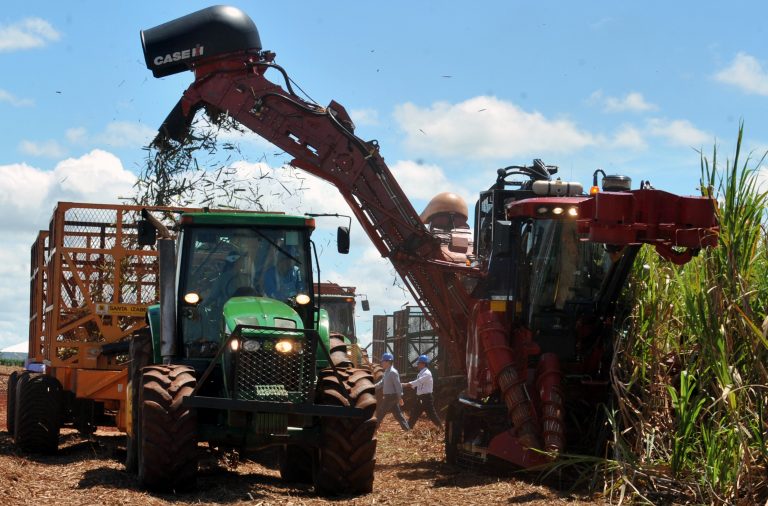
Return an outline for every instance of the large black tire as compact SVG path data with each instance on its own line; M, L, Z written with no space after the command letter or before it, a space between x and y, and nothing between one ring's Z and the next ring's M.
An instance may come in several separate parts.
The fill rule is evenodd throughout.
M131 433L126 436L126 455L125 466L127 471L133 474L138 473L138 437L140 421L139 416L139 404L142 369L150 364L152 360L152 348L151 333L147 327L134 333L129 344L129 371L127 393L127 407L128 415L131 419Z
M461 442L461 438L463 431L464 418L463 414L464 408L457 400L448 405L445 421L445 448L446 462L451 465L457 465L458 461L458 447Z
M169 491L185 491L195 487L198 466L197 427L196 412L182 406L182 400L191 394L196 384L194 371L191 367L176 365L157 365L146 367L142 370L142 381L140 395L138 447L138 474L141 485L147 489Z
M383 375L384 375L384 371L381 365L379 364L372 364L370 367L374 383L377 382L382 379Z
M342 494L357 495L371 492L373 487L376 448L377 442L375 437L376 427L374 386L370 372L364 369L325 369L320 372L317 390L317 403L344 406L354 406L364 411L363 418L347 418L325 417L321 419L321 436L314 482L316 492L322 495L337 495Z
M278 456L279 460L279 468L281 477L285 482L302 483L313 483L313 466L317 458L313 449L307 447L296 445L285 445L280 447Z
M61 422L61 414L63 397L61 384L54 377L38 374L32 375L21 375L16 384L15 427L15 441L18 447L25 452L49 454L55 453L57 449Z
M332 333L329 338L329 348L331 361L335 367L342 367L347 368L352 367L352 363L348 354L347 353L347 346L342 335L336 333Z
M16 391L16 387L19 375L19 371L15 371L10 374L8 381L7 388L6 424L7 431L12 437L14 433L15 421Z

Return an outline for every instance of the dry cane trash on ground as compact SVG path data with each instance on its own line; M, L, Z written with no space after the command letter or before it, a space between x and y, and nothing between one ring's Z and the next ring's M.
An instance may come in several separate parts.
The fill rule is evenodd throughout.
M279 477L274 457L269 454L236 462L232 455L204 458L196 492L176 495L148 493L140 489L136 478L125 471L122 462L125 456L125 436L109 428L102 428L91 438L85 438L72 429L63 429L58 454L54 456L23 455L15 448L6 428L6 392L8 375L14 368L0 366L0 504L6 506L27 504L44 505L183 505L214 504L290 505L296 506L325 504L352 505L418 505L529 504L533 505L590 504L596 503L513 477L491 476L447 466L443 461L443 434L424 417L411 433L404 433L393 419L386 419L378 433L378 450L374 492L365 496L325 499L314 496L311 486L283 483Z

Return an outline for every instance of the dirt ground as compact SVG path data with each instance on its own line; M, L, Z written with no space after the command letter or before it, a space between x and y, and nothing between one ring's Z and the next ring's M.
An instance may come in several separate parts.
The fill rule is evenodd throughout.
M59 453L54 456L25 456L15 448L6 428L6 394L8 374L14 369L0 366L0 505L5 506L26 504L43 505L188 505L197 504L308 505L328 504L361 505L416 505L530 504L534 505L591 504L596 502L515 478L489 476L448 466L442 462L443 453L442 434L425 419L410 434L404 434L393 420L387 418L378 434L378 449L374 493L364 496L331 500L314 497L311 487L281 482L277 470L252 460L242 460L235 466L229 458L209 459L203 467L196 492L184 494L151 494L141 490L135 477L125 472L122 464L125 454L125 435L105 428L89 439L69 429L62 430Z

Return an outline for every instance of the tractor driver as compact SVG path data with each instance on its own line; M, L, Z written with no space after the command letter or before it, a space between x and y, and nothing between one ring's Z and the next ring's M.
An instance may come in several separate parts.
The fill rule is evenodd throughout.
M298 258L298 249L294 246L286 246L284 251L276 251L277 259L274 265L265 271L263 282L264 293L269 297L278 300L285 300L296 295L302 291L303 287L299 267L295 259Z

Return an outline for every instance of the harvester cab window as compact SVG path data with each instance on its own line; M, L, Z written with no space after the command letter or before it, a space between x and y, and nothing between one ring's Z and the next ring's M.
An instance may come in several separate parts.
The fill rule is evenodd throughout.
M610 258L600 244L581 241L578 235L576 221L564 220L535 220L532 224L530 257L531 263L530 298L529 303L530 321L535 323L537 315L562 312L571 314L590 306L598 296Z

